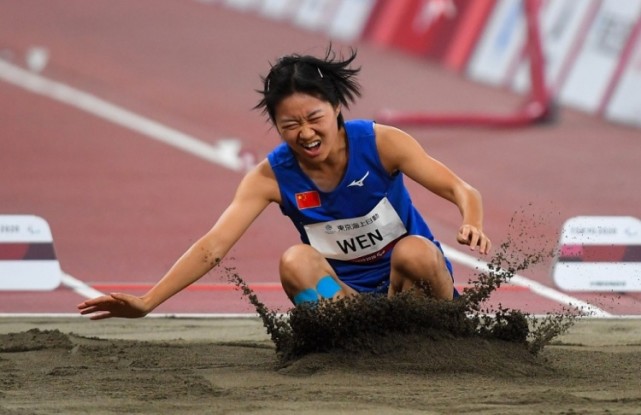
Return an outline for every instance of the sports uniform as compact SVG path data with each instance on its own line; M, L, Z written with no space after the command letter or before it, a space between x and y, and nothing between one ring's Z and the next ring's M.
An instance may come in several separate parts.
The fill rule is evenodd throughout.
M373 120L353 120L345 122L348 149L348 160L344 177L332 192L322 192L301 169L293 153L286 143L281 144L268 154L268 160L279 184L282 201L280 207L283 214L289 217L299 232L303 243L309 244L320 252L329 262L340 279L358 292L387 292L389 284L390 262L392 248L399 239L407 235L421 235L432 241L441 250L440 244L434 238L427 224L413 205L400 173L390 175L381 164L376 144ZM451 263L445 258L448 269L452 275Z

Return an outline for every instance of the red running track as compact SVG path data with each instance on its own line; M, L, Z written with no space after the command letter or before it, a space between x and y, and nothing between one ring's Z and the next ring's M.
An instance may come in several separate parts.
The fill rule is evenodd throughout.
M182 252L215 222L243 174L156 141L121 125L0 80L0 166L0 214L20 213L40 215L51 224L58 258L64 271L86 284L105 291L125 289L138 294L159 278ZM293 52L322 53L327 41L318 35L205 3L168 0L110 1L51 0L44 6L36 0L4 3L0 17L0 57L22 68L27 50L34 45L47 47L51 57L41 76L95 96L215 147L223 139L238 139L243 153L262 158L279 140L259 113L251 110L258 97L259 78L278 55ZM408 129L428 151L482 191L485 200L486 230L497 245L510 236L530 251L554 245L562 223L571 216L597 214L640 216L641 197L636 181L641 175L638 131L617 126L564 109L557 124L526 129ZM350 112L350 117L371 117L383 107L440 112L494 110L503 114L519 105L521 97L466 81L419 59L358 43L364 97ZM286 310L290 305L278 286L277 263L280 253L298 239L290 224L273 205L238 243L223 265L245 278L269 307ZM156 310L162 313L233 313L253 311L227 283L226 269L218 269ZM0 292L0 313L71 313L83 297L65 285L52 292ZM411 185L414 198L439 239L453 248L459 220L457 209ZM499 290L490 302L535 313L560 310L560 303L517 286ZM613 294L567 293L615 314L641 314L640 294ZM524 272L524 276L553 289L549 261ZM465 284L476 272L465 265L455 264L457 284Z

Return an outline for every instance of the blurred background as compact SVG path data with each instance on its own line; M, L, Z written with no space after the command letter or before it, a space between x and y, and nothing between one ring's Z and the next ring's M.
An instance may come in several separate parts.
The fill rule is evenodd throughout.
M6 0L0 6L0 314L74 314L77 302L104 292L121 291L143 294L197 238L210 228L230 200L243 174L280 142L267 120L251 107L257 103L261 77L278 57L292 52L322 55L330 41L339 52L357 48L364 95L348 112L348 118L369 118L407 130L433 155L482 192L485 206L485 228L499 252L506 251L518 262L542 252L544 261L521 270L515 284L500 288L490 302L542 314L570 304L588 304L604 315L641 315L641 196L637 182L641 172L641 0L159 0L49 0ZM228 278L237 272L269 307L285 310L290 306L278 282L278 257L299 239L288 220L272 205L245 235L219 268L157 309L160 314L224 314L253 312ZM455 207L409 183L414 201L454 261L456 284L462 289L482 271L487 261L455 243L460 216Z

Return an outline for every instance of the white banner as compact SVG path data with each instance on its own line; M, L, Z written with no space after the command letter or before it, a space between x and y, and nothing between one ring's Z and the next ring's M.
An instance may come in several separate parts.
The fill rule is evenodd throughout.
M337 6L338 0L301 0L300 5L294 18L294 23L298 26L306 30L313 31L325 30L329 25Z
M553 92L560 88L566 68L570 68L577 55L572 53L574 49L581 45L583 41L581 37L594 19L594 14L600 0L573 0L571 1L548 1L544 3L539 20L540 24L541 41L545 62L544 70L546 82ZM518 91L527 91L530 87L530 77L529 60L527 56L520 64L512 85Z
M373 9L376 4L377 0L342 0L338 7L330 24L328 32L330 37L347 42L356 41L361 37L369 20L370 15Z
M262 15L271 19L276 20L283 20L292 18L299 4L299 0L264 0L259 10Z
M632 54L617 85L609 104L606 109L605 116L610 120L641 126L641 31L639 31L634 41Z
M492 13L468 66L468 76L475 80L494 85L505 85L511 67L521 58L525 36L525 21L522 0L499 0Z
M376 4L377 0L264 0L259 7L259 13L270 19L288 21L305 30L322 32L332 38L347 42L356 41L361 37L373 9Z
M585 41L566 82L561 90L560 97L561 102L588 112L595 112L602 100L619 61L623 49L634 25L641 15L641 0L604 0L590 29Z

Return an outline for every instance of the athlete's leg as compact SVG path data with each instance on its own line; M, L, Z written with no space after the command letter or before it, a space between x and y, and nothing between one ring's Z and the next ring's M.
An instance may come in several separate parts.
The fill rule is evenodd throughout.
M388 293L390 297L402 291L419 288L423 288L427 294L439 299L453 299L453 282L442 253L434 243L423 237L415 235L410 235L398 241L393 250L391 260L390 285Z
M335 299L350 295L356 294L356 291L339 280L329 263L317 250L306 244L299 244L291 247L282 255L279 266L281 283L287 295L294 304L299 304L303 302L316 301L320 299Z

